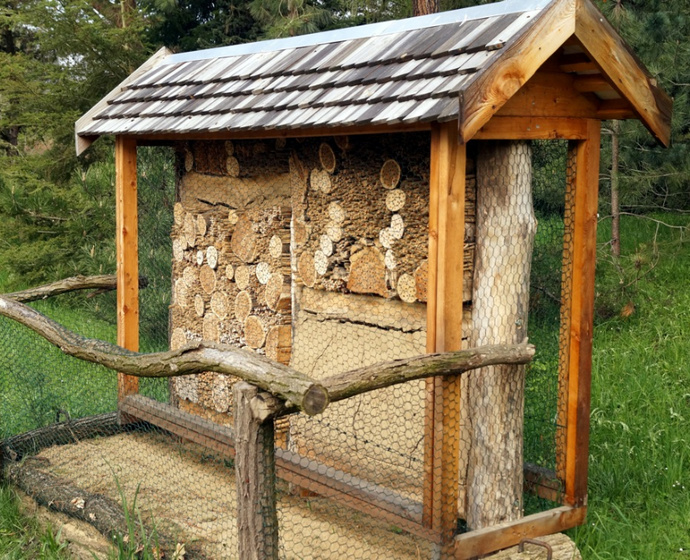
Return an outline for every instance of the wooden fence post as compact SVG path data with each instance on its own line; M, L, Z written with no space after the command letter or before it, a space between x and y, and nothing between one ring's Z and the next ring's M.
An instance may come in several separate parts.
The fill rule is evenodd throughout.
M274 428L272 417L262 413L251 403L256 403L259 392L258 388L246 382L238 382L233 386L235 435L235 462L237 494L238 557L244 560L278 560L278 526L275 491L275 473Z
M117 136L115 146L116 186L116 246L117 276L117 345L133 351L139 351L139 311L138 234L137 181L137 145L135 139ZM138 393L138 378L118 373L118 403L127 395Z
M432 127L431 142L428 298L427 307L427 353L459 351L462 343L463 277L463 258L465 223L465 195L466 145L459 144L457 122L453 121ZM428 379L426 385L425 434L425 470L423 508L423 525L440 534L442 553L446 557L452 555L452 544L457 525L458 511L461 380L459 375Z

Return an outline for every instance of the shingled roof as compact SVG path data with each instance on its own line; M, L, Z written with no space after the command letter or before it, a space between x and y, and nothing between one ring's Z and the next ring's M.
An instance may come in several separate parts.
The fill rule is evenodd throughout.
M570 33L564 18L553 12L568 13L572 0L511 0L455 11L316 34L180 54L163 49L76 123L77 151L82 152L95 137L108 134L153 135L232 131L239 132L402 124L459 119L463 110L462 100L491 68L496 67L503 55L530 33L546 34L539 30L540 24L552 26L550 19L565 29L555 29L566 40ZM547 44L549 56L561 44Z

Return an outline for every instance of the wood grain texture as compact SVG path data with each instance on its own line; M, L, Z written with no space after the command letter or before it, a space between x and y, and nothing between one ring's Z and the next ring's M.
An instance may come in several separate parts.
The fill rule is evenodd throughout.
M594 306L594 274L596 258L596 240L600 147L600 122L593 120L588 122L590 138L577 144L576 161L573 254L573 272L571 283L570 341L566 454L566 502L572 505L587 505L587 488L589 445L589 414L590 410L592 339Z
M434 324L433 335L427 331L427 348L434 348L435 353L460 350L462 343L463 271L464 267L463 251L465 235L465 202L466 146L458 143L457 123L452 121L439 126L432 134L432 161L430 219L430 239L434 238L433 251L430 243L427 295L427 310L429 305L429 297L433 298L433 310L428 312L427 325ZM457 526L460 412L461 400L460 377L449 376L427 382L425 422L425 470L423 522L442 535L442 546L447 549ZM431 211L437 214L432 220Z
M527 516L519 520L502 524L496 526L474 531L460 535L455 538L455 560L469 560L519 543L523 538L536 538L565 530L582 524L586 516L586 507L575 508L570 506L564 506L547 511Z
M474 137L475 140L539 140L562 139L586 139L586 123L584 119L563 117L536 117L504 116L494 115L477 133Z
M463 143L469 141L475 134L532 76L539 68L575 31L575 0L564 0L552 4L540 13L530 27L504 47L502 54L495 62L479 70L478 75L460 95L460 136Z
M609 22L590 0L577 0L577 13L575 35L579 40L587 53L607 77L614 88L632 104L643 123L664 146L669 146L671 131L672 100L657 84L654 79Z
M137 144L135 139L118 136L115 143L116 191L116 224L117 308L117 339L118 345L129 350L138 351L139 343L138 223L137 188ZM118 373L118 400L121 400L124 396L138 392L138 379Z

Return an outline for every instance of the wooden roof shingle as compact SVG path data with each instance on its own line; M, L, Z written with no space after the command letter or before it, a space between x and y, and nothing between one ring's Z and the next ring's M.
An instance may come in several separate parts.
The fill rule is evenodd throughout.
M575 4L590 0L509 0L502 2L414 18L303 36L173 55L162 49L76 123L77 151L82 152L94 138L106 134L166 135L208 131L227 131L234 134L255 131L341 127L396 123L409 124L457 119L467 119L466 141L505 101L488 99L481 91L494 70L515 56L524 56L534 66L540 64L576 32ZM533 40L522 47L522 42L536 33L545 44L538 47L536 56L530 51ZM524 75L520 87L531 75Z

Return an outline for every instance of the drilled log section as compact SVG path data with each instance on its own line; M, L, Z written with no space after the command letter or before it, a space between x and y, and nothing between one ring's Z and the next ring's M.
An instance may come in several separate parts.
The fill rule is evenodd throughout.
M262 421L256 418L252 411L251 401L258 396L259 390L246 382L238 382L233 387L234 409L235 448L236 452L235 461L236 480L238 481L237 502L238 553L240 558L250 560L278 560L278 523L276 503L275 475L274 430L272 421Z
M323 387L304 375L254 352L229 346L209 343L195 343L174 351L145 354L128 351L118 346L102 341L83 337L69 330L25 305L0 297L0 315L16 320L34 331L69 355L138 377L169 377L209 371L237 376L270 392L310 415L322 412L328 406L328 394Z
M477 160L477 242L473 289L473 326L471 345L519 343L526 338L529 295L529 279L536 222L532 206L531 181L531 153L529 144L522 142L491 142L483 145ZM524 367L513 365L499 365L468 375L469 450L467 460L466 520L472 530L516 520L522 516L522 500L523 480L522 455L524 393Z

